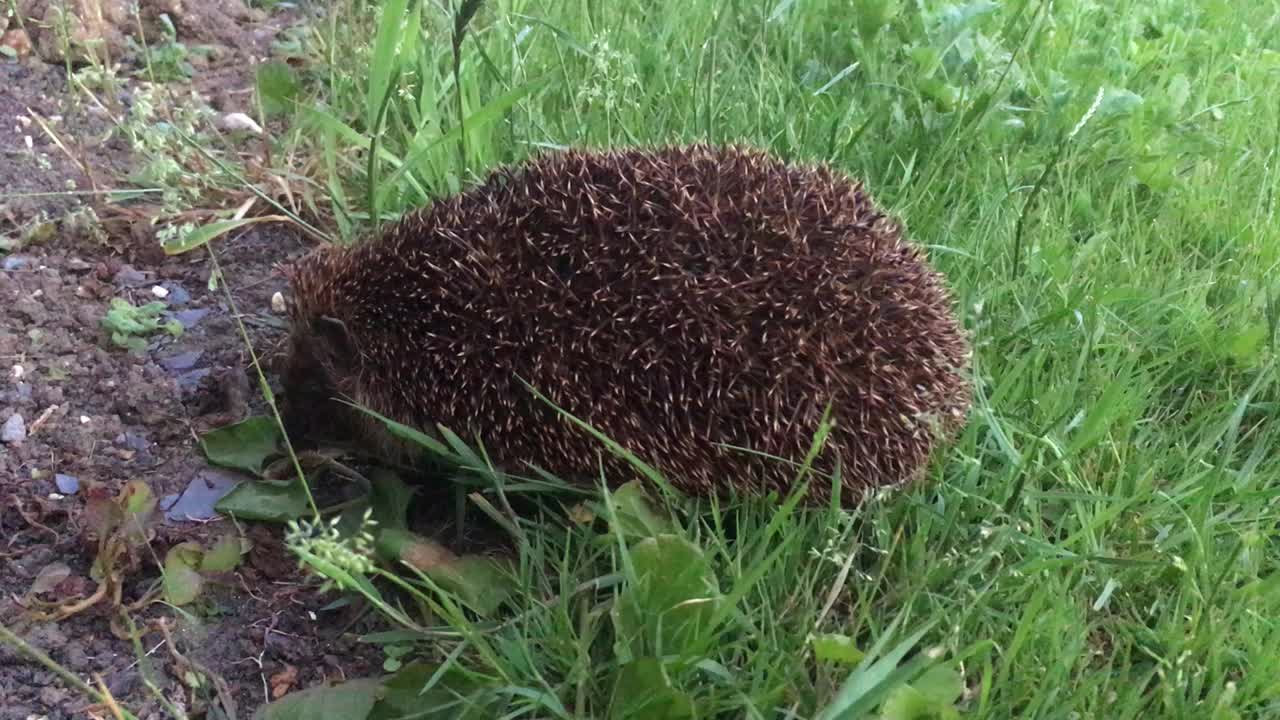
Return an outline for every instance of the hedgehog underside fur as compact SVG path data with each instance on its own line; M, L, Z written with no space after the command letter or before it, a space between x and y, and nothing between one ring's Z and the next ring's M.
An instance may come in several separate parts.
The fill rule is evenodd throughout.
M688 146L603 152L563 151L494 172L483 184L408 215L378 236L351 248L321 247L290 270L292 341L284 379L287 424L308 433L322 424L388 449L396 447L381 422L330 399L339 395L403 423L430 430L438 423L469 439L478 437L496 460L518 474L528 462L563 478L618 483L634 477L629 464L530 392L528 385L663 472L673 485L691 494L787 492L797 473L794 463L804 460L828 405L835 425L813 467L825 475L840 467L842 501L857 502L868 489L910 481L919 475L934 448L961 427L971 399L965 373L970 349L943 282L894 221L877 209L861 185L822 167L796 167L749 148ZM831 483L819 476L806 497L819 502L829 499Z

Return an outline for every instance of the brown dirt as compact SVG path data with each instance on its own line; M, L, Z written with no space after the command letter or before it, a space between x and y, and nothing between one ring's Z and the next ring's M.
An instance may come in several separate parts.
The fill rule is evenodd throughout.
M88 682L97 674L116 699L140 718L167 717L143 681L132 645L111 633L106 604L56 623L24 622L20 601L41 569L55 561L68 564L73 575L58 588L87 590L90 556L80 539L84 495L58 492L57 475L103 484L114 492L125 480L145 480L160 497L181 491L198 475L209 470L199 452L196 433L261 409L249 356L221 292L207 289L210 265L206 252L170 258L156 251L153 237L108 224L109 235L80 232L64 221L45 241L0 256L0 425L19 414L29 435L20 442L0 443L0 620ZM281 546L278 526L250 526L253 548L228 584L212 588L187 618L164 605L151 605L135 621L170 617L178 628L172 647L227 682L243 719L264 702L273 682L296 671L290 689L376 672L381 657L375 647L357 642L349 608L322 609L335 598L318 593ZM14 237L43 217L58 219L87 202L84 195L26 195L105 186L132 162L125 144L107 137L108 121L87 111L67 93L62 69L29 59L21 63L0 62L0 233ZM284 229L264 229L225 238L217 244L220 264L258 352L265 353L282 337L281 321L270 310L270 296L285 284L273 267L307 249L305 242ZM0 643L0 719L86 717L89 701L51 673ZM136 357L110 344L99 324L111 299L119 296L140 304L154 299L154 286L166 287L171 311L189 326L181 336L153 335L145 353ZM208 685L196 690L183 683L184 671L159 633L143 638L150 678L166 698L198 718L211 703ZM152 544L157 557L182 540L209 538L230 526L228 521L190 522L165 521ZM29 121L31 111L53 118L72 158ZM158 575L154 562L146 562L126 587L126 597ZM208 70L226 92L235 92L228 78L248 81L223 67Z

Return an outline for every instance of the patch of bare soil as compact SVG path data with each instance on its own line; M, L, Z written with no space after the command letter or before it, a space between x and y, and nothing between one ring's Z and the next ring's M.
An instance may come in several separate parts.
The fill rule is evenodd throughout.
M0 621L92 685L97 675L117 700L141 718L168 717L142 676L143 668L165 699L194 716L221 717L225 703L215 701L219 682L243 719L277 693L377 671L378 650L358 642L350 608L324 609L334 597L320 595L281 545L279 527L251 526L246 530L253 547L228 581L214 586L182 614L162 604L149 605L135 620L171 619L172 638L152 630L141 640L148 661L141 664L131 642L112 634L110 602L54 623L26 620L27 592L46 566L63 562L71 572L50 591L67 599L92 592L92 550L83 542L85 488L98 483L113 493L129 480L143 480L161 497L180 494L196 479L223 473L203 463L197 433L262 410L250 358L222 290L210 290L207 253L170 257L156 251L152 236L109 227L107 235L79 230L66 214L93 196L65 194L100 187L131 166L127 147L108 133L107 119L87 111L67 94L63 69L31 60L0 63L0 232L15 238L31 227L45 228L28 245L0 255ZM264 229L225 238L217 246L221 268L258 353L267 355L283 336L282 320L270 310L270 297L285 284L274 267L308 249L305 242L284 229ZM47 670L0 642L0 720L91 718L90 701ZM156 300L166 303L165 319L181 322L182 334L151 333L141 354L114 345L101 323L115 297L139 305ZM125 583L125 603L159 573L155 559L183 540L212 538L230 526L228 520L198 521L173 516L162 523L140 570ZM248 86L248 75L222 67L209 69L227 93ZM54 121L65 148L34 124L33 112ZM42 225L41 216L61 221Z

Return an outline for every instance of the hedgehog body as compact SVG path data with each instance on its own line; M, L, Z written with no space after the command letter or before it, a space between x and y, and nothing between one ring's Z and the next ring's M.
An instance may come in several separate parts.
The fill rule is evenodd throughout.
M840 468L842 501L853 504L868 490L918 477L934 448L961 427L971 399L966 374L969 349L943 281L895 221L876 208L861 184L822 167L793 166L754 149L685 146L599 152L572 150L543 155L524 165L498 170L479 186L416 211L363 244L318 249L290 270L292 337L284 381L286 426L292 433L316 430L394 443L380 422L331 399L343 396L384 416L430 432L438 424L483 444L493 459L517 474L529 463L568 480L623 482L631 476L628 465L530 391L530 387L663 472L673 485L691 494L787 492L829 406L834 427L812 467L823 474ZM832 484L818 478L807 498L828 500Z

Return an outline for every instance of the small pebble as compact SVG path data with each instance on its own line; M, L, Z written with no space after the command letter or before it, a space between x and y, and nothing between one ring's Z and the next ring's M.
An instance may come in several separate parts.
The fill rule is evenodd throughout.
M118 442L135 451L146 451L150 443L143 434L130 430L125 432L118 438Z
M244 113L234 112L225 115L220 118L219 125L224 129L233 131L240 130L247 130L259 135L263 132L261 127L250 117Z
M55 475L55 483L61 493L65 495L73 495L78 492L80 485L77 477L59 473Z
M193 350L165 357L159 360L160 365L170 371L178 372L188 370L195 366L204 353L200 350Z
M182 394L187 395L195 392L199 388L201 381L211 373L211 368L200 368L181 374L176 377L176 382Z
M186 329L191 329L196 325L209 313L209 309L199 308L174 312L173 317Z
M89 424L91 421L91 417L84 415L79 416L79 422L82 424Z
M11 369L11 377L14 379L19 379L24 376L25 371L24 367L19 364L14 364Z
M173 283L167 283L163 286L168 292L167 299L171 305L178 306L188 304L191 300L191 294L180 285Z
M180 494L166 496L161 499L160 506L165 512L166 519L170 521L185 521L210 519L216 516L215 504L242 481L241 477L234 473L218 469L208 469L198 473Z
M29 257L18 255L10 255L5 257L3 261L0 265L5 271L14 271L24 269L29 265L31 260Z
M156 297L162 299L166 298L169 294L169 290L160 285L156 285L151 288L151 293Z
M114 274L113 281L116 285L132 287L141 285L146 282L146 275L131 266L126 264L121 267L119 271Z
M272 311L278 314L284 314L287 308L285 300L281 292L277 291L271 296L271 307Z
M26 428L24 419L19 413L13 413L0 428L0 441L9 444L21 443L26 437Z

